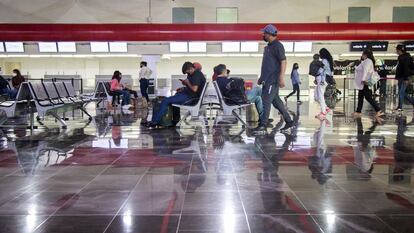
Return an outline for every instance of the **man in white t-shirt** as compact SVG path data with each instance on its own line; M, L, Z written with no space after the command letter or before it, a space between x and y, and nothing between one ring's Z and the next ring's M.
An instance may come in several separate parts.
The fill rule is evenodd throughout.
M140 64L140 69L139 76L140 88L141 94L149 103L149 99L147 91L149 84L149 79L152 73L152 70L147 67L147 63L146 61L142 61Z

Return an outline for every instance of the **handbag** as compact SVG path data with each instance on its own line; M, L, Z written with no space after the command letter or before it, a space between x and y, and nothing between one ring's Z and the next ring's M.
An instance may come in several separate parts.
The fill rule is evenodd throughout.
M367 81L367 85L370 87L374 86L380 79L380 77L377 72L374 71L368 79Z

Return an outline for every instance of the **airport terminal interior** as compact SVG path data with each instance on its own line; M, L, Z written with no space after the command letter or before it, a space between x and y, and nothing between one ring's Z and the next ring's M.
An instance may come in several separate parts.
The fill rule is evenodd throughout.
M239 233L319 233L378 232L405 233L414 232L414 61L414 0L349 1L331 0L261 0L252 2L247 0L122 0L30 0L0 0L0 233Z

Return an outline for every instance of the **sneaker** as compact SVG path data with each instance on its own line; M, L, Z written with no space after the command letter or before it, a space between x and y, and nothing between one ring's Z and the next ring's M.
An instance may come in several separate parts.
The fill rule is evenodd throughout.
M151 121L149 122L145 125L145 126L149 128L155 128L159 125Z
M146 120L141 120L140 124L143 125L147 125L149 122Z
M123 105L122 108L124 110L128 110L133 106L131 105L127 104L129 105Z
M267 130L266 126L262 125L260 125L253 130L258 131L263 131L261 132L265 131L263 132L267 131Z
M326 113L323 112L321 112L315 116L315 118L324 119L326 118L326 114L328 113L324 112Z
M286 97L284 97L285 102L287 102L288 98Z
M326 116L328 115L321 113L319 114L314 118L320 119L318 120L322 121L327 119Z
M287 122L284 127L280 129L281 133L283 131L285 131L295 126L294 122L292 120L291 122Z

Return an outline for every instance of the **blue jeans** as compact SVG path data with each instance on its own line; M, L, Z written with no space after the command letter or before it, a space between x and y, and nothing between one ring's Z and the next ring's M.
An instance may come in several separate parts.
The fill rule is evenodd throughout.
M155 124L159 124L161 121L162 117L166 114L168 110L168 106L174 104L183 104L187 101L191 99L192 98L184 93L177 93L173 96L169 97L162 100L160 108L158 112L152 116L152 122Z
M403 103L404 103L404 99L407 99L410 103L410 104L414 105L414 98L407 96L406 93L407 84L403 81L405 80L398 80L398 93L399 97L398 108L402 109Z
M246 95L249 102L254 103L257 111L259 115L259 119L262 119L263 115L263 103L261 95L262 95L262 88L258 87L254 87L253 89L246 91Z

